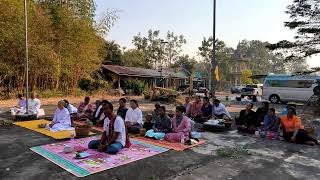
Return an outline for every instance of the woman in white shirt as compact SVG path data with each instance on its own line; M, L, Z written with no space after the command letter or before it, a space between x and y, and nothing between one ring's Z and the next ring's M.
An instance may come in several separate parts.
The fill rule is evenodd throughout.
M130 104L131 108L129 108L126 114L125 119L125 124L127 128L129 133L138 134L139 134L141 128L143 123L142 120L143 114L142 116L142 111L139 109L138 104L136 100L130 100Z

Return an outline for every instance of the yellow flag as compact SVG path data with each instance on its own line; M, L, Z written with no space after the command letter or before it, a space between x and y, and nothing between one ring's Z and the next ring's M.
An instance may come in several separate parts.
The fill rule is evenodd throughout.
M217 64L215 70L216 79L218 82L220 78L219 77L219 69Z

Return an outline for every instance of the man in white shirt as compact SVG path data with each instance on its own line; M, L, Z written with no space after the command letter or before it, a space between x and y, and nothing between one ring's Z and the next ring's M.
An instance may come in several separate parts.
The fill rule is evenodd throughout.
M225 106L221 103L220 104L220 100L216 99L215 98L214 103L213 110L214 108L214 113L213 113L215 118L218 119L225 119L223 118L231 119L231 117L230 113L226 110Z
M125 124L127 128L129 133L138 134L140 133L140 129L141 129L143 123L142 119L143 115L142 116L142 111L139 109L138 104L136 100L130 100L130 104L131 108L129 108L126 114L125 120Z
M67 108L67 111L68 109L70 115L75 114L77 114L78 110L77 108L70 103L69 104L68 100L64 100L65 104L65 108Z
M48 125L47 128L48 129L53 132L67 130L71 130L75 129L71 127L71 120L69 112L64 106L65 106L65 102L62 100L58 102L58 107L55 112L54 117L51 123L51 124Z
M97 149L101 152L105 152L109 154L115 154L125 147L128 140L126 134L126 128L123 119L115 114L114 115L113 109L113 105L109 102L107 102L103 107L104 113L106 117L104 121L104 131L100 140L95 140L91 141L88 145L89 149Z

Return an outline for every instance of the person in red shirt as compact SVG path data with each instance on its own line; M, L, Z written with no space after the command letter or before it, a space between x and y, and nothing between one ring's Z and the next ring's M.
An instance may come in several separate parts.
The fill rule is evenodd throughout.
M288 109L288 114L281 117L281 125L283 129L283 136L286 141L301 144L305 144L312 145L319 144L318 140L317 140L313 138L305 131L300 119L295 115L295 109L291 107L289 108Z
M202 115L202 113L201 109L203 105L201 101L201 97L199 96L197 96L195 100L196 101L192 103L190 111L191 117L192 118L196 121L199 119L201 119Z

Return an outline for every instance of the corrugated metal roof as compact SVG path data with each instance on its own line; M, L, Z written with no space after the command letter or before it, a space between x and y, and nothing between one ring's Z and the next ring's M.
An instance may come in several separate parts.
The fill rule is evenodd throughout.
M148 69L133 67L129 67L113 65L102 65L102 68L106 69L114 73L122 76L141 77L149 77L156 78L160 77L161 73L158 71L160 70ZM163 78L169 77L177 79L187 79L188 77L182 74L173 72L167 70L163 70L162 73L162 77L165 77Z

